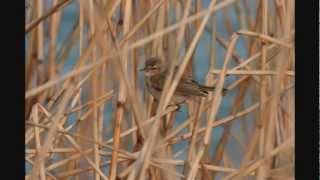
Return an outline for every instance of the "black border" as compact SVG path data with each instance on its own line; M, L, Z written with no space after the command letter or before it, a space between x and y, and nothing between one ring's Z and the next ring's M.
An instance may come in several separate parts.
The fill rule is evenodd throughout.
M25 179L24 154L24 103L25 91L24 80L25 72L24 74L25 54L24 30L25 24L25 6L24 1L3 1L2 7L0 13L1 20L0 37L2 46L1 55L1 72L0 70L1 85L0 89L1 97L1 127L0 133L1 141L1 161L0 166L2 174L1 179Z
M318 13L319 9L318 0L312 1L306 1L296 0L296 19L295 26L296 47L295 52L296 80L296 85L295 83L296 92L295 96L296 100L295 148L295 175L296 179L309 180L319 179L319 151L318 147L319 141L319 110L318 106L319 100L318 101L319 93L319 61L318 42L319 24Z

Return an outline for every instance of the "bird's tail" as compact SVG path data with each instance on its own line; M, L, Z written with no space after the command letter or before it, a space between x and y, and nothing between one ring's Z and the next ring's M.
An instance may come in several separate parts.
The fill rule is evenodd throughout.
M214 91L215 89L215 87L206 86L202 85L200 85L200 88L205 91ZM225 96L228 90L229 89L223 88L222 92L223 96Z

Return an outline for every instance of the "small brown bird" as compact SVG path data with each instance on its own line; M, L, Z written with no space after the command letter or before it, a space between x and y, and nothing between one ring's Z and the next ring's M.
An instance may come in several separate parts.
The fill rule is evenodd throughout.
M160 59L156 57L148 58L145 63L145 67L142 69L144 72L146 88L156 100L159 100L165 81L166 77L168 73L168 68L164 65L162 63ZM207 97L209 91L214 91L216 87L210 87L202 85L195 81L192 76L184 73L178 84L171 100L173 105L179 105L194 97ZM177 73L178 68L177 66L174 73ZM223 89L224 95L227 89Z

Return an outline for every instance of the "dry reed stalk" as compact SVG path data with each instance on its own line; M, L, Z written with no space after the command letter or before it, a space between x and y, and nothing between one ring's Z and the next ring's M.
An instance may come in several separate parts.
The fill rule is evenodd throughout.
M120 140L121 124L123 117L124 109L124 99L122 99L126 96L123 94L121 95L119 95L119 99L117 104L117 108L115 116L115 125L113 147L114 148L112 154L110 170L110 179L114 180L116 176L117 164L116 165L117 159L117 155L120 144ZM121 90L123 87L124 86L120 86ZM121 100L120 98L121 96ZM122 91L123 93L123 90Z
M212 156L211 161L216 164L220 164L219 163L223 158L224 152L225 152L227 148L226 146L228 139L231 139L232 135L232 129L231 131L232 124L230 123L225 123L225 125L223 125L224 129L224 131L220 140L217 146L215 154ZM231 115L235 115L236 113L240 108L243 102L244 98L245 92L248 86L248 82L246 81L242 81L244 82L240 84L239 91L238 95L234 98L234 102L232 104L232 108L231 106L230 113ZM213 171L212 176L215 177L216 175L215 171L214 173Z
M237 16L238 21L239 23L240 29L249 29L251 28L247 28L246 24L245 13L245 12L242 6L241 7L241 2L239 1L238 0L235 4L235 9ZM248 42L246 39L245 45L248 46Z
M26 98L32 97L33 96L56 84L64 81L75 76L92 69L93 68L104 63L111 58L118 56L118 53L123 53L136 48L140 47L149 42L150 42L159 36L161 36L175 30L175 29L179 28L179 26L189 23L196 20L196 19L200 18L208 13L211 13L216 11L226 6L235 2L235 0L228 0L222 2L218 4L213 8L207 9L209 10L204 10L197 14L193 15L189 17L185 20L170 26L166 28L162 31L155 33L149 36L131 44L127 49L120 50L119 52L113 53L110 55L102 57L94 63L84 66L78 69L73 70L62 76L53 80L47 82L33 89L26 92ZM91 49L93 42L97 41L96 37L98 36L94 36L90 42L89 40L89 43L88 47L81 57L77 61L81 61L86 58ZM104 25L100 26L102 31L104 28L105 23ZM100 30L99 33L101 33Z
M34 127L35 137L36 151L39 152L41 147L41 145L39 131L38 127ZM45 173L44 162L43 160L38 163L40 163L39 167L40 166L38 170L36 171L40 171L40 179L43 180L45 179ZM39 121L38 110L38 106L36 105L34 105L32 115L34 123L38 123Z
M74 176L79 177L76 175L80 175L81 173L90 172L94 170L95 169L91 167L87 167L85 168L78 169L74 169L67 171L61 172L56 174L57 177L62 178L68 178L70 176ZM103 166L105 166L105 164L100 165Z
M238 169L231 168L227 168L220 166L213 165L209 164L201 163L202 166L198 168L206 168L207 170L214 171L227 172L229 173L238 171L236 170ZM163 159L155 159L157 158L153 159L153 165L155 165L155 163L164 164L173 164L177 166L181 166L185 164L184 160L179 160Z
M46 78L45 75L45 64L43 63L44 61L45 56L44 45L44 38L45 34L44 29L44 23L40 23L38 27L36 29L36 37L35 35L36 41L36 48L35 55L38 60L39 64L36 69L35 72L37 74L36 83L38 85L43 83L43 80L44 82ZM37 17L39 17L43 14L44 4L41 0L37 0L36 3L36 11ZM38 102L42 103L44 100L47 93L48 92L44 92L41 94L39 94L37 98Z
M30 141L33 140L34 136L35 138L35 133L32 128L28 128L30 129L27 129L25 139L25 143L28 144L29 144ZM42 106L39 104L35 104L34 106L38 106L37 105L40 107ZM26 122L26 123L31 122L32 122L31 119L27 121ZM52 115L50 114L45 117L48 118ZM32 118L32 114L31 112L30 118ZM40 129L39 132L40 133L43 131ZM39 109L42 111L43 111L43 109ZM37 124L40 122L36 123Z
M49 125L50 123L50 121L48 121L51 117L51 113L50 113L39 103L35 104L39 106L37 107L40 107L41 112L43 112L44 113L46 117L45 118L41 123ZM34 139L34 133L33 135L31 131L31 135L30 133L29 136L27 131L26 142L27 145L32 139L33 137ZM64 121L66 120L66 116L64 114L62 118L61 117L62 121ZM75 96L74 100L78 98L79 98L79 96ZM39 133L43 133L43 132L42 128L39 132Z
M229 168L222 167L210 165L204 165L205 168L212 171L229 172L227 173L235 172L236 170L237 169Z
M207 74L206 79L206 84L210 86L211 86L215 85L217 81L215 81L216 79L215 80L216 75L209 72L215 70L217 66L217 44L216 46L218 36L217 33L217 23L216 12L214 12L211 17L211 31L209 29L209 32L211 32L211 37L210 47L211 51L210 54L209 67L209 71ZM210 156L209 152L211 151L213 147L209 147L206 152L202 159L202 161L206 162L209 161L210 157ZM204 171L203 176L200 178L205 179L210 179L212 178L211 174ZM212 94L209 94L209 97L212 98Z
M160 8L162 4L163 4L165 0L162 0L157 3L157 4L153 6L151 10L149 10L147 14L133 27L132 27L130 31L126 33L119 43L120 45L124 43L126 41L138 31L146 21L150 18L150 16L154 14L156 10L158 10L159 6Z
M56 148L51 150L47 153L66 153L75 152L73 149L69 148ZM35 154L36 152L36 150L34 149L26 149L25 153L31 154Z
M175 48L172 57L173 58L170 62L170 66L169 73L166 80L164 87L166 90L169 86L169 83L173 81L173 77L174 67L176 65L180 58L179 53L182 47L183 39L183 38L187 36L187 25L184 25L180 27L180 28L177 32L177 38L175 44ZM186 20L189 14L191 9L191 5L192 1L190 0L189 0L185 2L184 7L183 14L181 18L181 21ZM192 150L189 150L188 159L190 162L190 153L192 153L193 145L190 145L190 149ZM200 4L198 0L196 3L196 12L198 11L200 7L199 8ZM199 28L199 21L197 21L195 22L196 26L196 30L200 29ZM184 170L182 171L186 171L186 168L189 166L184 166ZM165 90L162 94L162 96L166 93L168 92L166 91ZM195 119L195 122L200 121ZM196 123L194 128L196 128ZM186 44L189 42L185 42ZM187 70L185 71L188 71L188 67ZM160 107L160 102L159 105ZM193 143L195 142L190 142Z
M268 76L272 75L275 76L279 74L278 72L269 70L229 70L231 71L227 71L226 74L231 75L259 75L263 76L270 75ZM294 71L287 71L284 73L288 76L295 76ZM222 73L221 72L221 70L213 70L215 71L211 71L211 73L218 74Z
M25 73L25 89L28 90L31 88L31 81L33 76L32 75L35 68L34 67L37 63L38 62L34 56L34 48L35 31L33 31L29 34L28 45L27 43L28 48L26 52L26 58ZM26 107L30 107L28 103L28 100L26 103ZM29 111L25 111L27 112ZM27 113L26 114L27 117Z
M270 152L268 148L272 147L274 143L273 141L274 135L272 131L272 133L268 132L275 127L273 127L274 121L274 115L270 109L271 108L269 104L265 103L265 99L267 95L267 89L270 84L268 82L266 77L265 76L261 76L260 97L261 106L260 111L260 120L262 127L262 132L260 138L259 154L263 156L268 152ZM268 1L264 0L265 1L261 1L262 9L261 23L262 27L262 35L268 35L268 10L269 8ZM267 65L266 59L267 54L266 49L266 42L264 41L262 42L261 53L262 51L261 58L261 70L266 70L270 68ZM265 178L270 168L271 162L268 162L259 167L258 171L257 176L258 179ZM270 120L268 120L267 116L269 113L269 117L271 116ZM274 92L277 93L278 91Z
M65 136L67 139L73 146L87 161L104 180L108 180L108 178L104 175L102 171L100 170L99 165L97 166L88 156L84 154L80 147L71 136L67 135Z
M294 136L294 54L294 2L260 0L256 8L246 0L241 2L235 0L211 1L209 7L204 7L201 0L191 1L123 1L119 0L103 1L45 1L37 0L35 4L26 28L26 36L28 40L26 62L26 131L25 135L26 147L26 156L25 161L31 165L27 170L26 179L78 179L92 177L96 179L221 179L255 179L268 178L292 179ZM209 71L206 76L205 85L216 86L216 93L209 93L208 100L203 98L198 103L188 104L188 117L177 121L181 114L176 111L176 107L167 106L183 73L193 74L193 64L198 64L199 59L194 59L197 46L203 42L198 40L207 32L211 37L210 50ZM137 68L150 56L158 56L166 60L170 68L164 91L158 107L151 97L142 94ZM60 37L67 6L75 5L79 10L68 33L64 33L65 39L61 42ZM231 38L228 42L217 33L217 18L215 14L222 10L223 22ZM218 66L220 52L216 51L221 47L225 49L223 67ZM230 91L224 98L218 93L224 86ZM241 35L245 42L241 48L234 46ZM224 130L216 145L215 139L217 132L215 128ZM121 107L108 107L107 103L116 104L122 102ZM203 115L208 115L206 125L201 122ZM173 74L173 67L180 64L177 74ZM144 107L140 101L142 96L148 101ZM105 109L112 110L113 118L106 114ZM74 59L68 56L74 55L74 49L80 50ZM228 115L218 116L222 111L229 111ZM234 158L235 148L241 155ZM74 64L71 69L65 72L70 63ZM235 12L235 18L231 18L231 11ZM247 51L247 55L242 56L242 50ZM229 65L232 58L236 64ZM206 24L211 17L211 25ZM226 100L230 103L221 105Z
M104 116L104 111L105 107L104 103L97 107L98 109L97 129L97 136L96 141L100 142L103 141L104 136L103 129L103 123L105 115ZM100 72L102 77L103 78L99 79L99 94L101 94L105 89L106 73L105 74L106 65L105 65L101 67L101 72ZM97 162L97 164L100 164L100 162L104 162L103 161L100 156L99 162ZM98 153L100 154L101 151L99 145Z
M237 118L245 115L255 110L259 107L259 104L255 104L247 108L242 111L224 118L212 123L209 127L213 128L216 127L229 123ZM191 137L191 133L186 133L184 134L174 138L168 138L174 135L171 135L166 138L169 142L170 144L177 143L182 140L187 139ZM205 132L205 130L208 128L202 127L196 132L199 133L199 134Z
M253 170L258 168L269 159L276 155L282 151L286 149L291 147L292 145L292 141L293 140L289 139L277 147L275 148L267 154L267 155L260 159L255 161L256 162L252 163L245 168L246 169L240 170L238 171L233 173L223 179L239 178L243 177L247 174L253 171Z
M36 38L37 40L37 58L41 61L43 61L44 57L44 27L43 23L40 23L37 28L36 30L37 34ZM38 18L42 16L43 12L43 4L41 0L37 0L36 3L36 13Z
M210 53L209 68L209 72L215 69L216 68L217 58L217 53L216 48L217 48L216 44L217 40L217 29L216 16L216 12L213 12L211 16L211 35L210 48L211 52ZM207 84L209 85L213 85L213 80L215 79L215 75L211 74L210 73L210 77L208 73L207 78Z
M79 159L82 155L82 154L78 153L76 154L75 154L65 159L58 162L52 164L47 167L48 170L52 170L64 165L70 162L71 161ZM83 151L83 154L85 154L85 155L90 153L94 150L93 149L90 149Z
M100 26L99 28L100 28L97 32L92 35L91 39L89 42L88 48L86 48L84 52L79 58L75 67L75 70L65 76L64 77L63 79L59 78L55 78L54 80L48 81L50 83L47 83L42 86L35 89L30 92L26 92L26 98L33 96L38 93L54 85L59 82L66 80L70 81L70 78L94 67L96 66L94 66L85 68L81 67L85 61L89 57L92 50L94 46L94 42L98 39L99 36L105 28L106 23L104 26ZM97 62L99 63L92 63L95 65L100 65L101 63ZM65 84L68 84L68 82L65 82Z
M51 28L50 29L50 39L48 57L48 62L49 60L48 67L49 67L48 70L50 72L46 73L49 75L48 79L52 79L55 77L56 71L56 63L55 63L57 40L57 33L59 26L59 22L61 17L61 13L60 11L55 14L52 15L50 23ZM53 0L53 6L57 4L59 2L55 0L54 2ZM52 96L53 92L51 92L55 89L52 89L52 91L49 91L49 96Z
M246 60L242 60L236 52L232 52L233 57L235 57L235 58L238 63L238 65L231 70L234 70L240 68L244 68L248 70L252 69L247 65L254 60L257 60L261 53L258 53L252 56ZM271 51L271 52L268 57L268 60L272 59L275 53L276 55L278 52L275 45L270 46L269 48L268 46L268 50ZM221 38L217 37L218 42L226 48L227 48L227 43ZM253 79L258 82L259 82L259 79L255 76L253 76ZM275 51L272 51L273 50Z
M92 143L99 144L99 146L106 147L112 149L113 149L112 146L107 145L106 143L100 142L96 142L94 139L90 138L74 133L70 133L69 131L59 129L56 131L60 132L58 133L67 134L71 136L80 138L84 140ZM29 125L40 127L42 128L49 129L50 127L51 126L47 126L33 123L30 122L26 124ZM129 154L128 153L123 151L124 150L119 150L119 152L126 154L130 156L133 156Z
M283 130L289 129L288 130L288 136L286 136L287 139L293 137L294 139L295 135L295 114L295 110L294 112L295 106L295 100L294 91L291 90L288 94L287 102L288 112L288 117L286 121L289 122L287 128ZM288 12L287 17L287 21L289 21L287 25L286 32L290 34L290 36L293 31L291 27L293 27L295 23L294 17L295 7L295 3L291 2L288 2L289 9ZM293 70L295 67L295 49L293 48L288 52L289 56L288 68ZM294 167L294 148L292 148L288 153L290 157L290 161L293 165ZM287 78L287 83L286 81L285 85L292 83L293 80L294 82L294 78ZM290 40L288 40L294 44L294 39L291 35ZM293 168L291 168L290 176L293 177Z
M49 130L47 137L42 147L40 148L35 160L35 165L32 172L32 178L35 178L39 172L37 171L37 167L41 166L42 162L43 163L45 156L45 154L51 146L57 132L57 124L63 122L59 122L63 116L62 113L66 107L67 105L68 100L71 98L72 92L73 89L71 88L67 91L65 96L61 103L59 108L57 112L53 117L52 115L52 125Z
M221 100L221 96L220 92L221 92L223 86L226 68L231 56L231 52L232 52L236 42L238 38L238 35L234 34L231 39L230 44L228 49L224 60L223 69L221 72L219 80L216 87L216 90L213 97L214 101L213 100L211 108L209 111L209 118L207 122L207 126L204 137L202 146L199 148L199 152L195 158L196 161L191 168L191 170L188 176L189 179L194 178L197 171L197 167L199 162L196 160L200 160L208 147L209 142L211 138L211 133L212 129L210 126L214 120L217 113L218 107L220 106Z
M195 113L196 115L194 119L191 121L194 121L191 131L191 138L188 151L188 156L187 160L191 163L193 158L195 155L197 150L196 147L197 133L199 129L200 124L200 120L202 109L204 105L204 102L202 98L201 101L197 108L196 109ZM188 164L188 166L189 168L191 164Z
M173 170L163 166L156 164L152 162L151 161L150 165L161 169L165 171L165 172L171 174L169 175L174 175L172 176L176 178L175 179L179 177L181 178L185 178L185 176L181 174L176 172L177 171L173 171ZM161 175L160 177L162 177Z
M65 172L58 173L57 176L59 178L66 178L70 176L74 176L79 174L82 173L89 172L93 170L91 167L85 167L87 168L80 169L76 169Z
M196 0L195 7L195 13L197 13L201 11L202 1L200 0ZM202 21L199 20L195 21L195 25L197 31L198 30L200 26L201 22Z
M253 17L254 17L252 12L249 6L248 0L244 0L243 3L244 8L244 12L248 15L246 17L246 21L247 29L248 29L252 30L254 26L254 22ZM249 43L248 45L248 50L249 48Z
M34 28L40 24L41 24L41 21L43 21L50 16L55 13L59 10L60 10L61 7L66 5L71 0L65 0L61 1L61 2L57 4L46 13L44 15L40 16L35 20L34 20L30 23L27 25L25 29L26 29L25 32L28 33Z
M170 99L172 96L185 69L187 65L190 60L190 58L193 53L197 43L199 39L210 16L210 11L208 11L205 16L201 23L200 27L196 33L194 38L191 43L189 49L188 49L175 77L172 81L172 84L166 92L166 90L162 93L157 111L158 112L163 111L164 107L168 104ZM143 162L142 169L140 177L144 178L145 169L148 167L149 159L151 155L152 148L155 142L155 139L157 135L157 128L159 123L158 122L160 121L156 121L152 128L149 140L150 144L147 141L147 143L150 147L146 149L146 151L145 155L142 155ZM174 64L171 64L168 77L167 77L164 85L164 89L166 89L167 88L170 81L170 77L173 72L173 70ZM208 9L210 9L214 7L215 1L211 2ZM219 92L219 88L217 88L218 90Z
M264 34L261 34L253 32L241 30L237 32L240 34L241 34L249 36L255 37L261 40L262 42L267 43L274 43L287 48L291 49L292 47L292 45L277 39Z
M223 68L220 74L218 84L217 82L216 90L213 97L214 101L212 102L212 106L209 112L209 119L207 124L209 125L213 123L221 100L221 95L220 93L222 89L224 81L226 70L227 64L231 57L231 52L232 52L236 42L238 38L238 36L234 34L235 35L232 35L228 49L225 57L224 62ZM208 126L205 133L204 140L204 146L207 146L209 143L211 131L212 129Z
M58 180L58 178L51 173L47 171L45 172L47 176L45 176L45 178L51 180L51 179L56 180ZM25 178L26 180L30 180L31 179L31 175L29 174L30 175L26 175ZM26 158L27 161L32 165L33 165L33 163L30 159Z
M72 30L68 35L68 39L67 37L65 41L63 41L62 45L57 54L59 54L59 62L56 69L57 73L62 71L63 67L65 66L68 61L68 56L72 48L75 44L77 41L78 36L81 32L80 31L80 22L75 22L75 23L73 26Z
M151 54L154 56L155 55L161 58L164 58L164 46L163 48L164 42L164 37L162 36L154 40L152 44ZM154 24L156 30L160 30L160 31L165 27L166 19L166 15L165 13L166 9L165 4L167 4L167 1L164 1L164 5L160 7L159 7L157 19L154 21L152 22L158 22Z
M232 26L230 17L228 13L229 8L227 5L226 7L222 9L222 11L224 18L224 25L226 29L227 33L228 31L228 36L232 35L233 31L233 27Z
M83 0L79 0L79 30L80 28L79 37L79 55L80 57L83 51L84 35L84 7Z
M99 97L93 100L91 100L83 104L82 104L79 106L73 108L67 112L66 113L66 114L75 113L75 112L80 111L86 108L91 105L95 102L100 104L104 103L110 99L114 94L113 90L112 90L108 92L107 92Z
M175 109L177 108L172 106L165 110L162 114L158 115L156 115L145 121L144 121L142 125L143 127L146 126L146 125L151 123L157 119L175 110L177 110ZM121 138L126 136L138 130L138 127L136 126L134 126L129 129L121 133L120 136ZM112 138L106 141L107 144L108 142L108 144L113 142L115 140Z
M235 167L234 162L231 161L230 157L227 152L224 152L223 155L222 159L223 163L225 166L225 167L230 168Z
M152 56L156 56L162 58L160 59L165 59L166 47L168 42L167 36L162 36L158 38L152 43ZM164 1L164 5L159 8L158 15L157 19L153 22L156 22L155 29L158 31L162 31L168 23L167 12L168 5L168 1ZM160 132L162 136L166 136L165 135L173 122L173 118L175 118L175 112L167 114L167 117L163 117L163 119L167 118L167 120L161 121L160 124ZM153 168L152 165L149 171L152 173L156 173L157 174L157 178L162 179L174 179L176 178L175 173L168 173L162 168ZM154 155L154 157L171 157L171 149L169 148L162 148L164 149L159 149ZM173 169L176 167L170 166L166 168ZM171 61L171 63L173 62L175 61ZM167 77L170 78L170 76Z
M122 61L111 61L115 64L112 65L115 67L117 75L119 76L122 82L124 82L125 87L129 102L133 109L133 110L135 117L136 122L141 138L145 139L145 131L142 127L142 125L141 120L142 122L145 118L145 112L144 114L142 110L141 106L142 107L137 99L137 94L136 92L132 92L132 88L133 89L131 84L125 75L124 69L123 66ZM112 29L111 25L110 20L107 20L107 22L109 29L110 30L114 48L115 48L119 58L121 58L119 51L119 45L116 41L115 37L116 37L114 32Z
M92 135L89 134L89 138L91 135L95 141L99 141L98 126L98 118L99 114L97 103L97 101L93 101L92 105L90 106L90 110L91 108L93 112L92 115L88 118L92 119L90 121L88 120L81 124L86 127L84 132L88 132L88 128L89 129L89 133L92 133ZM97 66L96 68L94 68L92 73L91 80L90 88L91 90L90 95L93 100L97 99L98 93L98 81L98 75L99 71ZM90 35L93 35L96 31L96 26L95 17L96 17L94 13L96 8L95 8L93 0L89 0L89 19ZM93 156L94 162L96 167L99 167L101 156L100 158L99 150L99 146L96 144L94 144L93 149ZM93 62L96 60L98 47L94 46L93 48L91 57ZM94 179L96 180L100 180L100 177L99 172L96 171L94 175ZM91 125L91 127L89 123L93 124ZM81 147L85 147L87 146L83 146Z

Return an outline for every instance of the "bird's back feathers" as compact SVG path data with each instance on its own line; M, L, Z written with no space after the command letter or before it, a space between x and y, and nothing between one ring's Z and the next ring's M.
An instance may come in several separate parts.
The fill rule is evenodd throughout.
M211 87L202 85L195 81L192 76L185 73L181 78L176 88L174 95L177 96L189 97L194 96L205 97L208 95L209 91L214 91L216 87ZM160 94L161 94L165 81L167 73L168 74L167 70L156 75L149 77L146 78L146 85L154 97L155 93ZM176 75L178 69L176 67L175 72ZM226 92L226 89L223 89L223 93Z

